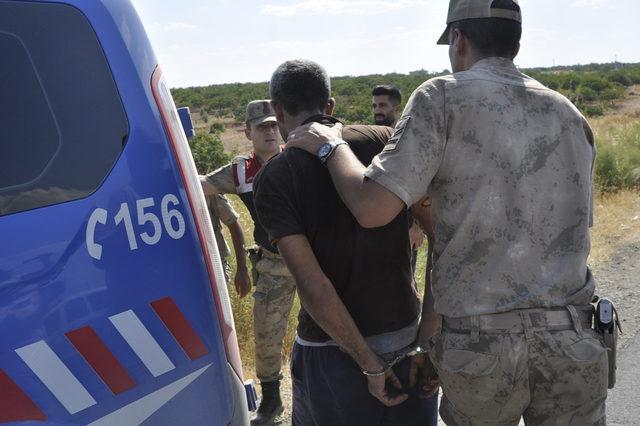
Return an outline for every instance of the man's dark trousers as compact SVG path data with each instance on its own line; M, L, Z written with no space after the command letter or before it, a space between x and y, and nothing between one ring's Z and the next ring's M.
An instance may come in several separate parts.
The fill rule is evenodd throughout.
M292 422L293 426L361 425L366 426L403 425L437 426L437 395L427 399L419 398L416 392L409 389L402 390L409 394L409 399L401 404L393 407L386 407L369 393L366 378L350 356L335 346L323 346L317 347L303 346L295 343L292 351L291 364L291 372L293 392L293 409ZM394 371L405 388L408 388L410 363L410 359L405 359L394 367Z

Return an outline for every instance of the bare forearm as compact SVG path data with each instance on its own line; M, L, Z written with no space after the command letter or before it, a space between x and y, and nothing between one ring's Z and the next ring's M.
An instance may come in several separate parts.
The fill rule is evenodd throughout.
M298 292L302 305L320 327L342 348L352 357L361 368L369 370L376 370L381 368L380 361L367 344L333 286L321 269L305 235L293 235L282 238L278 243L278 248L287 266L296 280Z
M233 224L229 225L229 230L231 235L232 241L233 246L236 259L237 270L247 270L246 258L245 251L245 243L243 233L241 228L238 222L234 222Z
M338 296L330 282L325 278L318 282L298 283L298 290L301 302L305 309L319 326L344 350L352 357L361 368L372 370L377 369L379 364L378 358L368 346L346 308Z

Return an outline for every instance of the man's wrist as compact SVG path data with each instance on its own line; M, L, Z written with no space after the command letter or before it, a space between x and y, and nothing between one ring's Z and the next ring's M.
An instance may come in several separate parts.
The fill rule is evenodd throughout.
M388 366L385 366L377 370L369 370L363 369L361 370L362 374L368 377L377 377L384 376L388 370Z
M386 369L386 364L382 362L378 356L374 354L374 355L370 356L363 362L359 364L363 375L365 371L370 372L378 372L381 370Z
M338 146L347 144L347 142L341 139L337 139L326 142L319 148L317 155L322 164L326 164L327 160L334 154Z

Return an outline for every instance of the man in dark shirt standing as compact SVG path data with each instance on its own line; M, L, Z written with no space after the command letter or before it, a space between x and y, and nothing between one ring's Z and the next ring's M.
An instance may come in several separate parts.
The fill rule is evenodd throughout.
M325 167L313 156L301 150L292 149L285 151L265 165L254 181L254 200L258 216L294 276L302 304L291 363L293 390L293 425L413 424L436 425L436 397L422 399L413 391L410 397L406 392L411 361L406 358L391 369L385 366L414 343L420 321L420 303L412 284L407 218L407 212L403 211L387 226L374 229L362 228L341 200ZM289 131L302 124L314 121L330 125L339 121L330 116L335 102L330 97L330 82L325 70L317 64L302 59L283 63L274 72L270 84L272 103L282 136L286 139ZM383 148L391 133L391 128L378 126L346 126L343 137L364 164L368 164ZM323 158L330 157L336 146L328 146Z

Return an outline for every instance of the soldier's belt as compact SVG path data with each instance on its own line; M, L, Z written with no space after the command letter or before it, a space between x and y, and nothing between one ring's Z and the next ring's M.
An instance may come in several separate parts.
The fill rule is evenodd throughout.
M489 314L458 318L442 317L442 326L444 330L458 332L471 332L474 328L481 334L504 333L524 333L528 330L542 329L556 331L574 329L576 326L568 309L564 308L552 308L548 309L525 309L515 310L503 313ZM590 304L586 306L575 306L579 323L582 328L591 328L593 313L593 308Z

